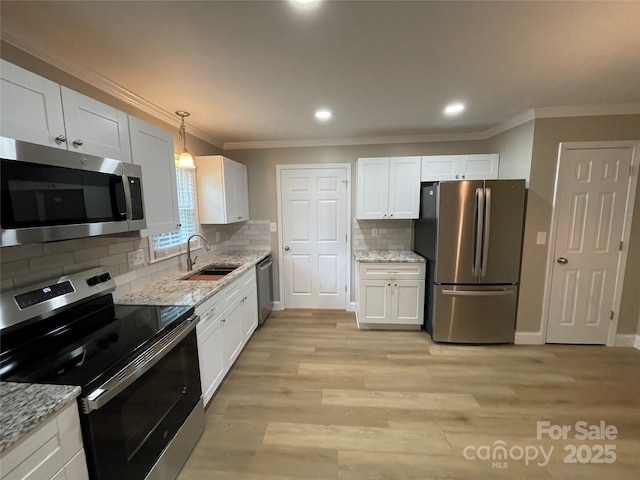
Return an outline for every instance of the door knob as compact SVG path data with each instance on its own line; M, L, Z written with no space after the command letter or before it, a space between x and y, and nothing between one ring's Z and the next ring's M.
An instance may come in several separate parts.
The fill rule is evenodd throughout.
M81 139L77 139L73 142L73 146L77 147L76 148L83 145L83 141Z
M558 263L561 264L566 264L568 263L568 259L567 259L563 257L559 257L557 260Z
M59 144L66 142L66 140L67 140L65 135L60 135L55 138L56 143Z
M290 247L289 246L285 246L284 249L285 251L289 251L290 249Z

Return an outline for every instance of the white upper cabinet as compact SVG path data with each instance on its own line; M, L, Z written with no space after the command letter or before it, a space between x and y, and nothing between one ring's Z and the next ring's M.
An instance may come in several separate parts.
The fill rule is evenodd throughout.
M3 60L1 66L1 135L13 139L104 157L127 161L131 161L131 154L127 115L123 112L71 90Z
M476 154L472 155L452 155L422 156L421 180L425 182L454 180L471 180L494 179L498 178L499 154Z
M498 179L499 154L478 154L474 155L469 155L461 156L460 163L460 174L462 179L471 180L494 179Z
M66 149L65 134L60 85L14 65L4 60L0 60L0 134L5 137L32 143Z
M419 210L420 180L420 157L380 157L376 158L359 158L357 164L357 219L413 219L418 218Z
M129 123L132 161L142 167L144 201L147 229L141 232L142 237L174 231L180 228L173 137L171 133L130 116Z
M200 222L204 224L226 224L245 221L249 220L248 202L248 178L246 166L220 155L214 156L202 156L197 158L197 180L198 202Z
M114 108L62 86L61 91L67 139L67 148L73 151L125 161L131 161L130 141L127 114Z

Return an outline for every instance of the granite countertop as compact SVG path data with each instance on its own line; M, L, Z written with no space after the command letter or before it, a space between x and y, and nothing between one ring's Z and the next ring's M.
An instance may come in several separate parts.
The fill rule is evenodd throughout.
M402 251L354 251L354 256L357 262L386 263L386 262L395 263L416 263L427 262L424 258L412 251L400 250Z
M180 272L169 276L126 294L115 296L114 301L119 304L176 305L197 306L213 295L225 286L231 283L253 267L260 261L270 255L271 251L238 251L216 256L214 261L208 264L197 267L193 272ZM181 279L214 264L242 265L219 280L199 280L187 281Z
M5 382L1 382L0 387L0 453L4 452L75 399L81 392L81 388L77 386L48 385Z

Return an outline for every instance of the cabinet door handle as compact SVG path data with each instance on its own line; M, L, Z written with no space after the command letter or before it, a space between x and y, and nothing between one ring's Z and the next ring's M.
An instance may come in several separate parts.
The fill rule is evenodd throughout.
M82 146L83 145L83 141L80 139L75 139L77 140L73 141L73 146L78 147Z
M57 144L65 143L67 140L65 135L60 135L56 137L55 140Z
M455 178L458 179L459 177L459 175L456 175Z

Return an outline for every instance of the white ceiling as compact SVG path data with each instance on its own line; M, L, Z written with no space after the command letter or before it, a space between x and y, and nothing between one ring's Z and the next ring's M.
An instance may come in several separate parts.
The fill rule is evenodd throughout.
M214 138L219 146L225 143L333 139L411 135L463 134L482 132L532 108L640 104L640 2L533 2L323 1L306 7L286 1L140 1L16 2L1 0L2 38L51 59L57 58L95 72L167 112L191 111L190 124ZM455 100L465 102L468 110L454 119L443 116L444 105ZM333 109L334 118L321 124L312 115L319 106Z

